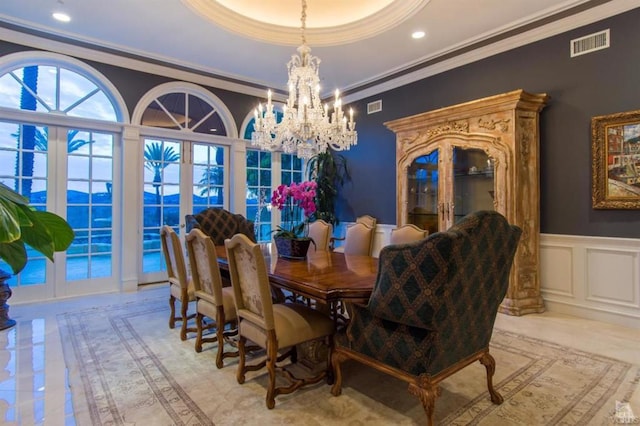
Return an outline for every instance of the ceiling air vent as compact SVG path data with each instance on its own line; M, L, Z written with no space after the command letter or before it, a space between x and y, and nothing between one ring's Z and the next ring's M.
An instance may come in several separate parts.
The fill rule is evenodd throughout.
M571 40L571 57L573 57L589 53L599 50L607 48L610 46L610 30L608 29L603 31L585 36L577 39Z
M367 114L371 114L382 111L382 100L376 100L378 101L371 102L367 104Z

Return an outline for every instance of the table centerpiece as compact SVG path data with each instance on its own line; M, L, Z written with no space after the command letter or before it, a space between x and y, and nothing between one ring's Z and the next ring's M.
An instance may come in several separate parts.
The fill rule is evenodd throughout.
M273 193L271 199L271 205L282 212L282 223L274 233L274 240L278 252L278 256L293 259L305 259L310 243L316 244L308 235L308 219L316 210L315 200L317 184L312 180L299 183L294 182L289 185L280 185Z

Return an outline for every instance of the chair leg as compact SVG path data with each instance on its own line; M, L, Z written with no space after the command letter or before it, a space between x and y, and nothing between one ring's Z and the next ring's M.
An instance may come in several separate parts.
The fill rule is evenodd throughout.
M436 398L440 396L441 390L437 384L432 382L430 377L426 376L420 376L417 383L410 383L408 389L409 393L419 398L425 411L427 418L427 424L430 426L434 426L434 412Z
M203 331L203 321L204 317L199 311L196 315L196 333L195 350L198 354L202 351Z
M246 337L240 336L238 341L238 345L239 359L236 377L239 384L243 384L245 380L245 369L246 355L245 351Z
M172 294L169 299L170 312L169 325L170 329L174 329L175 327L175 320L176 322L175 313L175 301L176 299Z
M217 346L218 344L216 359L216 366L219 370L223 367L224 349L224 342L225 344L224 336L225 318L224 313L221 306L219 307L216 313L216 326Z
M485 366L487 373L487 383L492 402L497 405L502 404L503 398L495 389L492 382L493 376L495 372L495 359L487 351L480 359L481 364Z
M276 363L278 356L278 351L277 342L274 331L270 329L267 341L267 362L266 364L269 376L269 381L266 399L266 404L268 409L272 409L275 407L276 385Z
M182 300L181 305L181 316L182 320L180 336L181 340L184 341L187 339L187 326L188 321L187 314L189 302L186 298L185 300Z

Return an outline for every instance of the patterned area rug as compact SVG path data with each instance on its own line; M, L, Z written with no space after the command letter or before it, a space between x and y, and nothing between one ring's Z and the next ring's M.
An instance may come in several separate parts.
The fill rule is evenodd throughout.
M154 298L146 301L64 314L58 317L78 425L262 425L285 424L308 425L395 425L424 424L426 419L422 407L417 399L408 394L406 384L354 362L344 364L343 395L334 398L325 382L276 399L276 409L268 410L265 405L267 379L264 371L248 375L244 385L238 385L235 376L237 358L225 359L225 368L218 370L215 366L215 344L208 344L200 355L193 350L194 338L181 342L178 331L168 329L169 308L166 298ZM436 424L465 425L595 425L614 424L616 402L637 399L640 380L640 367L520 335L495 329L491 349L497 365L494 383L506 401L500 406L489 401L484 367L477 363L461 371L442 383L442 396L436 400Z

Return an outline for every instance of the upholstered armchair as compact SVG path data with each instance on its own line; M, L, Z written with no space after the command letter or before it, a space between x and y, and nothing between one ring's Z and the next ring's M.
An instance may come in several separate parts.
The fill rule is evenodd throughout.
M510 225L501 214L491 211L479 211L465 217L448 231L433 233L424 240L407 244L386 246L380 252L378 276L368 305L352 305L350 322L345 330L337 334L332 359L335 381L331 391L336 396L341 393L342 378L340 364L347 359L353 359L407 382L409 393L419 398L426 412L429 424L433 424L435 399L440 395L439 382L477 360L486 367L488 389L492 403L499 404L504 400L491 384L496 362L489 352L489 344L499 305L506 294L512 264L521 232L520 228Z
M238 233L246 235L252 242L256 242L253 222L248 220L242 215L233 213L221 208L210 207L194 215L185 215L186 227L187 233L195 228L199 229L211 238L216 246L223 246L225 240Z
M333 230L333 228L331 224L320 219L313 222L308 225L308 235L313 241L316 251L329 251L329 245Z
M363 215L356 218L356 223L361 223L375 229L377 224L377 219L370 215Z
M343 253L349 255L355 255L370 256L372 251L373 243L373 237L374 229L362 223L357 223L348 227L347 228L345 238L341 239L345 241L342 246L334 248L333 251ZM334 241L340 239L333 239Z
M342 252L346 254L363 255L370 255L373 247L373 239L377 223L377 219L369 215L363 215L356 218L355 224L348 227L345 234L345 237L331 237L330 242L330 250L338 252ZM343 245L338 247L335 246L336 241L344 241ZM368 242L369 246L368 251L365 247L365 242ZM349 250L348 254L345 250Z
M405 224L405 225L395 228L391 230L390 239L390 244L404 244L421 240L427 237L428 231L420 228L415 225L411 224Z

